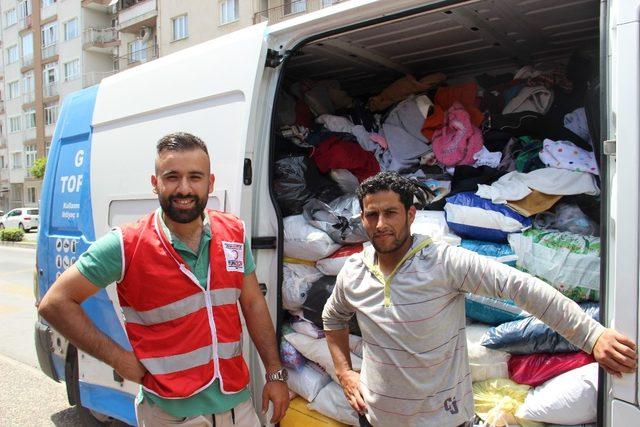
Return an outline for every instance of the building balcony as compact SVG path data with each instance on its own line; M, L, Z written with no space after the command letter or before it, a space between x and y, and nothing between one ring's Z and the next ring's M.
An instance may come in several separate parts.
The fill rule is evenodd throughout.
M21 60L21 66L24 68L33 66L34 58L32 53L31 55L27 55L22 57Z
M118 70L114 70L110 71L100 72L98 71L90 72L83 75L83 88L93 86L100 83L103 79L112 75L118 72Z
M23 94L22 96L22 100L23 108L29 104L33 103L35 100L35 94L32 90L32 92L28 92Z
M118 22L119 20L118 30L124 32L133 33L137 33L141 27L146 26L155 27L156 20L158 13L156 0L119 0L117 5L118 13Z
M44 85L43 88L43 94L44 98L59 97L58 84L56 83L51 83L53 84Z
M283 0L283 4L260 11L254 14L254 24L267 21L271 24L273 24L304 14L319 10L348 0Z
M102 8L107 7L112 3L112 0L81 0L81 6L84 7L94 8L98 7Z
M47 59L51 58L57 55L58 53L58 48L57 44L51 44L51 45L44 47L42 47L42 59L43 61Z
M5 184L9 182L10 178L10 173L9 168L0 168L0 182L5 183Z
M93 28L89 28L84 31L83 38L83 49L89 51L111 54L113 50L113 48L118 46L122 43L118 38L118 30L114 27L109 28L99 29Z
M155 44L149 47L130 52L126 55L116 58L117 60L119 71L122 71L128 68L131 68L140 64L151 61L158 58L158 46Z
M25 17L18 20L18 31L22 31L28 29L32 27L32 15L30 15Z

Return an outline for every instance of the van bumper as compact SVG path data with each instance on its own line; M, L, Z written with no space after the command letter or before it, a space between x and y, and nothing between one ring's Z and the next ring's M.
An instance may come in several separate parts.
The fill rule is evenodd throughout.
M41 370L49 377L58 382L61 380L58 376L54 365L53 356L52 329L48 326L39 321L36 321L35 326L35 346L38 360Z

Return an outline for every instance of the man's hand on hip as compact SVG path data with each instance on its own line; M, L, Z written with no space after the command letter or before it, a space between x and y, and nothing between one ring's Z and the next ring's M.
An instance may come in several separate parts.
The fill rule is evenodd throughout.
M360 388L360 373L352 370L348 370L338 375L338 378L343 389L343 391L349 403L360 415L367 411L366 405L362 396Z
M116 360L113 365L114 368L119 375L128 380L136 383L141 384L144 376L147 372L146 368L142 365L133 352L129 351L124 351Z
M621 377L623 373L631 373L635 371L637 366L636 344L624 335L612 329L606 329L599 337L593 349L593 355L596 360L607 373Z
M286 383L279 381L269 381L264 385L262 396L262 411L265 415L268 409L269 401L273 402L273 414L270 422L273 424L278 423L284 416L289 405L289 391Z

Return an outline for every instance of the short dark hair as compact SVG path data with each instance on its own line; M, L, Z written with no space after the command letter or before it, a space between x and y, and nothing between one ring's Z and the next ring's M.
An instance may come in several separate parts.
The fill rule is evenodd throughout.
M165 151L185 151L197 149L201 149L203 151L209 156L208 150L204 142L196 136L185 132L175 132L162 137L157 144L157 153L158 155Z
M395 172L385 171L367 179L360 184L356 191L361 209L364 209L363 200L366 195L373 194L383 191L392 191L399 195L401 202L407 211L414 203L414 199L417 189L415 184L410 180L401 176Z

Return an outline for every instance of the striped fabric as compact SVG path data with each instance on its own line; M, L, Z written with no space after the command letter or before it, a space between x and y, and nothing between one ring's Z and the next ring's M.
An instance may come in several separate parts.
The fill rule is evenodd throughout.
M363 396L369 408L367 415L372 425L435 426L456 426L468 421L474 414L471 378L466 349L464 292L470 292L486 296L511 299L528 311L554 327L579 347L590 352L603 327L584 314L577 305L543 282L512 268L481 257L472 252L440 242L430 244L417 252L398 267L390 285L390 305L385 307L384 284L368 266L375 265L374 248L370 247L350 258L338 277L334 291L324 308L323 317L325 330L345 329L351 316L355 313L363 336L363 358L361 376ZM413 248L419 246L427 237L414 234Z

